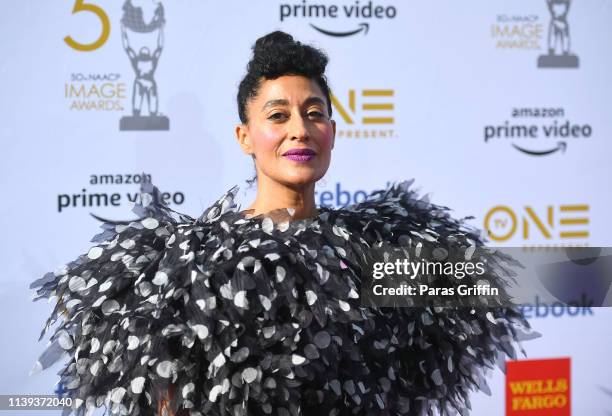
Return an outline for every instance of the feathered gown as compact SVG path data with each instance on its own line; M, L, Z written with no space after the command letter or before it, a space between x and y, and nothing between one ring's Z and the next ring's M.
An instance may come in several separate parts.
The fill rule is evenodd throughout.
M246 217L233 202L238 188L231 189L196 219L177 212L162 203L158 189L149 183L141 186L142 201L133 207L138 219L127 221L102 220L103 231L91 240L97 244L75 261L31 284L39 297L53 297L58 301L45 329L57 321L50 345L36 365L44 369L63 356L68 362L59 375L67 396L73 398L75 414L85 414L102 405L112 414L155 415L162 396L172 389L171 408L184 414L213 416L230 415L393 415L468 414L470 390L486 390L485 371L503 363L506 356L514 358L518 343L530 328L516 307L484 308L392 308L363 306L360 297L362 265L370 250L383 246L410 247L426 244L484 245L477 231L449 215L449 209L420 199L408 181L371 194L366 201L340 209L320 208L316 218L279 223L266 216ZM486 278L504 283L507 269L491 267ZM506 261L490 254L489 264Z

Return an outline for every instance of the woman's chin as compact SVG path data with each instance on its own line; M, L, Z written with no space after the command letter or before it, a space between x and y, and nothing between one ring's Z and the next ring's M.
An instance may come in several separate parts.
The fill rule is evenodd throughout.
M302 188L315 183L320 179L321 175L317 175L313 172L312 174L304 174L304 171L299 174L286 176L283 181L287 186L294 187Z

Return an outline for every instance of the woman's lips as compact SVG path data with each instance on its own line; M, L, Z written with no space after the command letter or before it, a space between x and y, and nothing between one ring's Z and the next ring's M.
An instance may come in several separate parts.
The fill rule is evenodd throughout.
M290 160L297 162L306 162L311 160L316 156L314 155L306 155L293 154L289 155L284 155L284 157Z
M296 162L306 162L312 160L316 156L316 152L310 149L300 148L294 148L296 149L291 149L284 153L283 157Z

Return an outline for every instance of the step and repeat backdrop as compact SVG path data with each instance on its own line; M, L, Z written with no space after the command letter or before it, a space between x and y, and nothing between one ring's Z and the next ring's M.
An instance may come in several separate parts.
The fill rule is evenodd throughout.
M414 185L438 204L451 207L457 217L474 216L470 223L487 233L492 244L543 250L567 246L612 246L612 118L612 2L608 0L477 0L470 1L312 0L275 1L135 0L29 0L5 4L0 19L0 132L2 161L0 165L1 222L0 327L4 339L0 344L0 394L38 394L54 392L58 369L28 375L46 341L37 339L52 306L44 302L32 303L28 283L86 252L99 225L90 214L119 219L132 218L130 203L136 201L141 181L153 181L173 209L196 216L234 184L241 185L240 199L245 207L255 194L245 181L255 175L252 160L241 152L233 135L238 116L235 95L256 38L279 28L326 51L330 58L328 75L333 95L333 112L338 128L331 169L317 187L317 203L337 207L363 200L368 193L396 181L415 178ZM489 389L472 394L473 415L610 415L612 411L612 312L584 297L571 306L544 306L537 297L523 310L542 337L524 344L527 355L508 363L506 371L491 370Z

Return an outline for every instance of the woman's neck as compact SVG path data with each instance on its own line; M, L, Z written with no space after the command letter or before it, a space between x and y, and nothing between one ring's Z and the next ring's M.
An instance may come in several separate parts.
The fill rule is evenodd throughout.
M271 180L263 175L258 175L257 194L255 201L249 207L249 215L257 215L269 213L271 211L287 208L294 210L291 220L296 220L315 217L318 214L314 197L314 183L308 184L301 188L290 187Z

